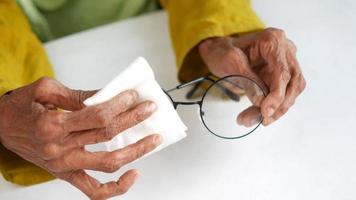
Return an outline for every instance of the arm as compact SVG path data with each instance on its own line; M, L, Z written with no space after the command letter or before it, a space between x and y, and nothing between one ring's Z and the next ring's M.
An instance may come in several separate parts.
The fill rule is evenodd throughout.
M41 44L31 30L26 18L14 1L8 0L0 0L0 96L9 91L32 82L43 76L53 76L53 72L44 50ZM1 143L0 145L0 171L6 180L22 185L27 185L41 182L53 179L53 176L49 174L49 173L6 149Z
M6 91L11 90L32 82L43 76L48 76L53 77L53 72L44 49L39 41L32 31L28 21L14 1L10 0L0 0L0 79L0 95L5 93Z
M238 74L246 76L264 85L269 94L261 101L255 101L248 96L254 105L247 109L238 116L238 122L245 126L263 116L263 125L268 125L284 115L304 89L306 84L296 57L296 47L286 36L283 30L272 28L265 29L263 24L252 10L248 0L162 0L162 3L169 13L170 30L179 70L179 80L185 82L210 73L220 77L233 74Z
M43 47L32 32L25 18L14 2L9 0L0 0L0 63L1 93L12 90L10 94L0 96L0 170L5 179L21 185L29 185L52 179L56 177L68 182L80 190L92 199L105 199L123 194L132 186L139 176L137 170L129 170L114 181L102 183L85 172L85 170L92 170L111 173L151 151L161 143L161 137L157 134L153 134L121 149L110 151L90 152L85 150L86 145L109 141L119 133L137 124L146 119L155 111L156 107L154 103L149 101L140 101L136 91L128 90L101 104L85 107L83 101L97 91L83 91L69 89L56 80L44 76L53 76L52 72ZM62 112L66 110L71 112Z
M214 37L219 37L228 36L234 34L242 34L263 29L264 25L251 8L249 0L170 0L161 0L162 4L168 13L169 17L170 32L175 53L177 65L179 69L179 81L184 82L206 75L209 71L206 67L199 54L197 47L203 40Z

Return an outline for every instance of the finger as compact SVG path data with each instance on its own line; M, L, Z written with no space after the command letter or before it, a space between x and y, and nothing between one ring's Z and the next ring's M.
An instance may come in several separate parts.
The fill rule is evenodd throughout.
M302 75L292 78L292 79L289 85L288 86L285 99L283 103L279 106L275 113L270 117L264 119L263 121L263 125L268 125L272 123L278 119L285 114L294 103L296 98L297 98L302 91L300 88L301 86L299 85L303 85L304 81L304 79Z
M138 93L133 90L128 90L121 93L116 96L110 100L98 105L90 106L78 111L76 111L69 113L65 113L64 122L66 132L73 132L77 131L93 129L98 128L103 128L112 122L113 118L121 113L126 111L132 107L136 102L138 98Z
M156 104L150 101L146 101L141 103L127 111L120 114L114 118L112 123L108 127L104 128L89 130L78 132L74 132L67 136L67 141L65 145L67 149L71 149L86 146L84 145L94 144L111 140L113 138L118 134L123 131L138 124L146 119L154 113L157 108Z
M118 181L113 181L103 184L94 178L90 176L83 170L77 170L79 171L74 171L71 175L66 178L65 179L84 193L91 199L96 200L103 200L112 197L120 195L126 193L139 177L139 174L137 170L130 170L126 172L120 177Z
M291 77L290 73L287 69L287 64L285 67L279 66L281 67L276 67L276 71L275 69L271 76L272 79L270 85L270 91L268 95L264 99L261 104L261 111L264 118L266 118L270 117L274 114L276 110L283 102L285 97L286 89Z
M295 96L297 95L292 93L296 93L291 90L292 89L287 89L286 97L284 101L279 107L274 114L270 117L264 119L262 124L266 126L272 123L278 119L287 112L290 107L294 104L293 96Z
M98 197L93 198L96 199L105 199L110 198L116 196L122 195L128 191L136 181L139 177L139 172L136 170L130 170L126 172L119 178L119 180L115 182L111 182L104 184L100 190L99 189L99 194L97 194Z
M250 101L254 104L252 105L260 106L262 100L268 92L268 90L265 84L258 75L254 72L249 64L248 63L248 67L243 70L240 74L245 77L241 77L235 80L242 86L242 87Z
M253 104L253 106L251 106L246 109L237 115L237 123L246 127L250 127L260 122L262 118L259 107L260 103L263 99L265 97L263 92L261 88L256 83L249 79L245 77L240 77L236 76L238 77L231 78L221 81L222 85L227 89L232 92L238 95L244 94L248 95L247 96Z
M242 65L238 64L240 62L233 62L237 65L233 67L236 70L231 74L237 74L242 76L240 77L233 78L232 82L237 83L237 85L240 85L239 89L245 90L244 91L252 103L259 106L264 96L268 91L264 83L256 73L254 73L250 66L248 62L247 61ZM241 59L247 56L239 49L237 47L234 52L235 52L234 55L235 59L242 60L247 60L247 58L245 59ZM237 86L235 85L234 85L230 84L231 88Z
M68 88L63 85L58 81L51 78L45 77L38 80L32 84L33 90L33 94L37 102L38 102L48 107L54 107L72 111L81 109L81 108L85 107L83 103L84 100L96 93L96 91L91 91L73 90Z
M288 64L291 66L292 76L291 80L288 85L287 88L286 96L284 101L279 107L273 116L269 119L263 122L266 126L267 125L278 119L285 114L288 110L294 103L296 99L302 92L305 88L306 83L304 78L302 74L301 75L300 67L295 55L295 51L293 47L292 49L289 50L287 55L288 59Z
M250 106L250 107L241 112L237 117L237 123L246 127L250 127L257 124L261 121L262 117L261 113L260 112L260 108L256 106Z
M270 92L264 100L261 107L262 115L266 118L271 117L284 100L285 95L287 86L291 78L291 75L289 71L289 67L286 56L287 51L288 47L286 37L285 39L285 34L282 30L271 28L265 30L261 35L259 39L259 43L255 43L257 44L260 52L261 57L265 60L267 64L266 68L270 73Z
M162 139L160 135L156 134L153 134L142 139L137 142L125 147L121 149L110 152L90 152L80 149L74 150L64 156L60 158L55 160L51 160L46 163L46 167L52 171L57 172L64 172L74 170L82 169L86 169L106 172L110 173L114 172L124 165L133 161L141 157L154 149L162 143Z

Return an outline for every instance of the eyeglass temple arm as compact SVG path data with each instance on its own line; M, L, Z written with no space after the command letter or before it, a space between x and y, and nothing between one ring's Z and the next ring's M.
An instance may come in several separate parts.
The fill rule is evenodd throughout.
M229 89L218 83L216 82L219 82L213 79L209 77L211 77L211 76L215 77L214 75L210 75L210 76L202 77L198 79L193 80L191 84L192 84L196 83L192 89L188 92L186 96L187 98L191 98L204 80L209 80L216 84L224 93L232 99L236 101L238 101L240 100L240 96L229 90ZM227 80L225 80L229 83L243 90L243 88L237 84L231 81ZM186 83L184 84L189 84L190 82Z
M183 83L179 85L174 88L167 90L165 91L168 93L176 90L181 89L188 86L195 84L199 85L194 87L198 87L201 83L201 82L206 81L210 81L214 83L216 81L211 78L207 76L204 77L201 77L185 83Z
M188 86L195 84L194 86L186 95L187 98L191 98L202 83L204 81L211 81L212 83L216 83L217 81L210 77L215 77L213 74L206 76L198 78L188 82L184 83L181 84L169 90L166 90L165 92L168 96L168 93L176 90L181 89ZM217 86L221 88L227 96L236 101L238 101L240 100L240 96L231 91L222 85L221 84L217 84ZM225 80L229 83L237 87L238 88L243 90L243 88L237 84L231 81L227 80Z
M191 98L202 83L204 81L210 81L213 83L217 83L215 82L217 81L210 77L214 75L209 75L207 76L201 77L185 83L183 83L169 90L166 90L165 93L167 94L170 92L189 86L193 84L195 84L193 88L188 92L186 96L187 98ZM216 85L221 88L225 93L227 95L232 99L236 101L239 101L240 97L227 89L223 86L219 84ZM236 86L241 89L242 89L241 87L234 83L230 81L226 81Z

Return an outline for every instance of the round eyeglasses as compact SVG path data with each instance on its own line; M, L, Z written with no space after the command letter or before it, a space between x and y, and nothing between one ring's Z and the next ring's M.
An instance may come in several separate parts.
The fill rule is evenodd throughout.
M169 90L163 90L171 101L175 109L177 109L178 105L188 105L199 104L199 114L202 122L209 132L218 137L225 139L236 139L244 137L250 134L257 129L263 120L259 106L266 94L260 85L255 81L247 77L239 75L232 75L220 78L209 75L210 76L201 77L179 85ZM199 101L174 101L172 97L169 93L173 91L187 87L188 86L194 86L187 94L187 98L191 99L199 88L205 88ZM205 85L204 82L211 82Z

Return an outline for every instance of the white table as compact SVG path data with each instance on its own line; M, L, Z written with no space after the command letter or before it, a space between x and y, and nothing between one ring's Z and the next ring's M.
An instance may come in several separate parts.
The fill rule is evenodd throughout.
M257 0L253 3L257 11L267 24L285 29L290 38L294 40L299 49L298 56L308 84L306 90L286 116L271 126L259 129L253 134L242 140L229 141L218 139L207 132L198 120L195 107L180 108L179 113L189 128L188 137L184 140L134 164L142 173L140 180L122 199L144 199L167 200L195 199L282 200L320 199L327 200L356 200L356 110L355 106L356 98L356 64L355 60L356 44L355 36L356 32L356 2L349 0L311 0L295 1L273 0ZM89 89L101 87L137 56L141 55L147 58L153 67L162 86L171 87L177 83L174 59L169 40L166 14L159 12L87 31L45 44L59 80L74 88ZM19 187L0 180L0 199L86 199L83 194L65 182L58 180L30 187ZM102 181L116 179L123 170L111 175L98 174Z

